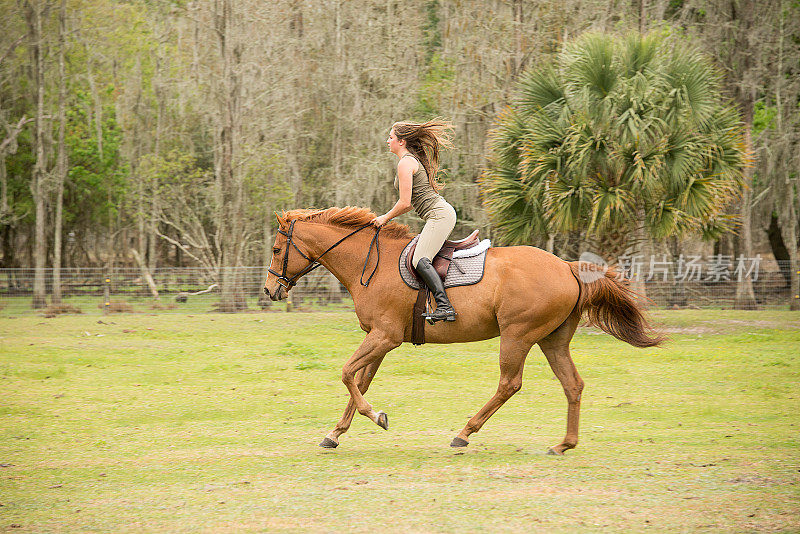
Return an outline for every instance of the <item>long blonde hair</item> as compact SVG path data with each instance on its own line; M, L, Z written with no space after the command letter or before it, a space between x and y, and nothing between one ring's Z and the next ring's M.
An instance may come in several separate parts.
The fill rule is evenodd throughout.
M405 140L407 149L418 159L425 169L428 176L429 185L438 193L444 185L437 181L436 176L439 170L439 154L441 148L453 148L452 137L454 126L450 123L437 118L423 123L417 123L405 121L395 123L392 127L397 138Z

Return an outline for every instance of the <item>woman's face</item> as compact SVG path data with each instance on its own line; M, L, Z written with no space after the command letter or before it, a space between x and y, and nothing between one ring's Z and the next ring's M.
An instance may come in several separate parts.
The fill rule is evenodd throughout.
M391 129L389 136L386 141L389 149L392 153L397 154L399 153L399 150L405 146L405 141L398 139L393 129Z

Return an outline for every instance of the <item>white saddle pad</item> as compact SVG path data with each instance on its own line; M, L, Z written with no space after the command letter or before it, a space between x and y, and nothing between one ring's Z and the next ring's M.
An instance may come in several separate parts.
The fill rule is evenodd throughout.
M444 283L445 288L458 286L471 285L480 282L483 276L486 252L491 246L490 240L484 239L477 245L468 249L455 251L453 259L449 267ZM418 238L414 238L404 249L400 256L399 263L399 269L402 279L410 288L418 290L421 286L414 276L407 268L406 260L410 247Z

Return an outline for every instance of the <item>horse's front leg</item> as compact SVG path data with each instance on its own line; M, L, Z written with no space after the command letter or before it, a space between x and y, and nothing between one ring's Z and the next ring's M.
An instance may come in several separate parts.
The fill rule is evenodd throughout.
M348 401L347 406L342 417L336 426L323 440L320 444L321 447L328 448L333 448L337 447L339 443L338 438L349 429L356 410L355 403L351 397ZM358 374L358 388L362 395L367 391L372 380L384 358L381 357L360 370Z
M380 330L372 329L350 359L344 365L342 373L342 381L348 389L351 397L350 401L358 412L367 417L384 429L388 429L388 416L382 412L375 412L372 407L365 399L355 379L357 372L363 368L374 367L372 375L387 353L401 344L403 340L396 340ZM339 425L347 419L350 408L349 404ZM334 437L338 439L338 435L334 436L329 435L326 439ZM336 443L332 438L332 443Z

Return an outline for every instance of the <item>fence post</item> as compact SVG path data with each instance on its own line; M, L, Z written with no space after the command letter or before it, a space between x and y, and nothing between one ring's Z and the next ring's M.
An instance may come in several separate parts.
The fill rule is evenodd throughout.
M104 287L103 310L103 314L108 315L110 308L110 284L111 280L109 275L107 275L104 280Z

